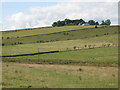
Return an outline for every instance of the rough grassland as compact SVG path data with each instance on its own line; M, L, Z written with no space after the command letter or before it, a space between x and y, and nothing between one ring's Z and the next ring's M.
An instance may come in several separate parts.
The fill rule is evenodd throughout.
M118 86L118 72L117 74L118 69L114 67L102 67L84 66L80 66L62 65L48 65L26 64L8 63L3 63L3 80L2 85L3 83L3 89L4 87L7 88L117 88Z

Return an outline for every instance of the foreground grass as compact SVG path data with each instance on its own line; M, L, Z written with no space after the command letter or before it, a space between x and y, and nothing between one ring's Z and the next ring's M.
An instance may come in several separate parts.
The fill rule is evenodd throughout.
M117 74L118 69L115 67L103 67L87 66L83 66L65 65L44 65L30 64L26 64L8 63L3 63L3 77L2 75L3 80L2 85L3 83L3 88L117 88L118 86L118 72Z

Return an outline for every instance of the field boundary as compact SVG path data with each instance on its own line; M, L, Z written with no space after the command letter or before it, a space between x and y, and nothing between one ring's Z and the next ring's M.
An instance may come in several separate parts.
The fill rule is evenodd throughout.
M3 55L3 56L0 56L0 57L18 57L18 56L31 56L31 55L48 54L49 53L69 52L69 51L88 50L88 49L96 49L96 48L107 48L107 47L116 47L116 46L107 46L107 47L102 47L102 46L101 47L81 48L81 49L75 49L75 50L65 50L65 51L58 51L57 49L56 51L48 51L48 52L38 52L38 53L30 53L30 54L18 54L18 55ZM117 47L118 47L118 46Z
M7 57L3 57L2 60L4 62L18 63L31 64L41 64L46 65L44 64L53 65L74 65L89 66L95 66L102 67L100 66L105 67L118 67L118 63L116 62L99 62L87 61L81 60L67 59L43 59L35 58L37 59L29 58L24 58L20 59L22 58L18 58L10 57L12 58Z
M41 54L52 53L57 53L61 51L50 51L48 52L41 52L37 53L25 54L13 55L8 55L0 56L1 57L11 57L24 56L28 56Z

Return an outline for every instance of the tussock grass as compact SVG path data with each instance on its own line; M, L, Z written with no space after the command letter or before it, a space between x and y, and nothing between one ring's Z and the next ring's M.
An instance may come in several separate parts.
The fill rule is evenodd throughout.
M3 63L3 73L2 78L3 80L2 85L3 83L3 88L117 88L118 86L118 72L117 74L118 68L114 67L102 67L84 66L64 65L45 65L27 64L9 63ZM23 71L20 73L15 73L14 70L21 71ZM79 68L81 68L84 70L82 71L78 71ZM6 67L6 64L9 64L9 67ZM29 66L33 67L34 68L29 68Z

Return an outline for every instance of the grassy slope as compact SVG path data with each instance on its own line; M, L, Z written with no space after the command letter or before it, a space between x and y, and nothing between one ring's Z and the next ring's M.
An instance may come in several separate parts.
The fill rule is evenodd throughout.
M102 48L90 49L84 50L72 51L64 52L56 53L44 54L32 56L27 56L17 57L20 58L34 58L32 59L36 58L36 60L39 56L39 59L46 59L50 60L48 59L53 60L51 59L60 60L75 60L83 62L106 62L104 63L110 62L117 63L118 61L118 48L116 47L105 47L107 48Z
M112 34L114 35L106 35L98 37L90 38L81 39L73 40L57 41L57 42L41 43L25 44L17 45L7 46L3 46L2 51L3 55L10 55L21 54L30 53L34 53L38 52L38 48L39 48L39 52L49 51L58 50L63 50L61 51L66 50L68 49L73 50L74 45L75 46L80 48L84 48L85 45L94 45L95 43L96 47L99 47L103 45L101 44L108 43L113 43L117 44L118 40L118 35L116 34Z
M32 36L20 38L7 39L3 39L3 43L6 44L11 45L15 43L22 42L24 44L32 43L36 43L38 41L42 41L46 42L57 41L66 40L77 39L88 38L92 37L96 37L96 35L100 36L105 34L108 33L109 35L112 34L116 34L118 31L118 27L108 27L104 28L99 28L95 29L83 30L71 31L64 33L66 32L61 32L53 34L45 35Z
M91 28L96 27L94 26L65 26L61 27L54 27L46 28L48 27L35 29L29 30L24 30L10 31L4 32L2 33L5 40L7 37L13 38L16 38L17 36L21 37L26 36L36 35L41 34L46 34L58 32L65 31L74 30L78 29Z
M29 88L27 87L40 88L117 88L118 86L118 71L117 67L108 67L110 66L114 66L113 64L118 62L118 48L116 47L108 47L104 48L100 48L83 50L66 52L57 53L32 56L12 58L7 58L7 61L4 62L2 68L3 68L2 75L3 82L2 83L4 88ZM117 43L118 38L116 33L118 28L112 27L111 28L107 28L102 30L98 30L80 31L69 32L69 35L64 35L64 33L60 33L51 35L45 35L41 37L34 37L19 39L10 39L2 41L8 43L12 43L20 39L20 40L25 42L28 41L27 43L31 43L30 40L33 42L34 41L42 39L45 40L61 40L56 42L27 44L8 46L4 46L3 49L3 53L6 54L24 53L33 52L37 52L37 48L39 48L44 51L52 49L53 50L60 49L73 48L73 46L81 47L85 44L93 44L100 45L103 43ZM97 34L98 35L102 35L106 33L114 33L114 34L104 35L105 36L93 37ZM69 65L52 65L55 64L74 64L75 63L76 64L71 66ZM24 65L21 63L34 63L34 64L33 64L33 66L25 64ZM82 62L84 62L83 65L89 64L87 66L82 66L78 64ZM16 36L19 35L15 33L11 32L10 36L15 34ZM53 64L51 65L41 65L40 66L40 62L42 64ZM23 34L22 30L17 32L22 32L18 34L22 35ZM13 61L18 62L20 63L9 63ZM68 39L79 39L77 40L66 40ZM107 67L97 67L99 66L109 66ZM39 65L35 65L34 65L35 63L39 63ZM6 32L5 38L6 37L8 36L6 36L8 32ZM38 34L38 31L33 34ZM3 58L3 62L6 59L4 58ZM94 63L95 64L90 64L90 62ZM89 66L90 65L93 65L93 67ZM63 27L58 27L61 28L65 28ZM32 35L32 31L31 29L31 33ZM26 32L30 31L28 30L29 31L24 31ZM77 64L80 66L75 65ZM87 37L89 38L84 38ZM66 41L61 41L64 40Z
M3 58L3 62L14 62L18 63L35 64L52 64L52 65L56 64L60 65L58 64L67 65L65 64L70 65L74 65L95 66L113 67L116 67L118 63L118 47L107 47L105 48L88 49L84 50L70 51L66 52L54 53L45 54L30 56L24 56L7 58Z
M4 63L3 66L3 70L2 81L3 79L2 85L3 83L3 88L29 88L27 87L36 88L117 88L118 86L118 72L117 74L118 69L114 67L100 67L80 66L62 65L29 65L25 64L21 65L22 64L8 63Z

